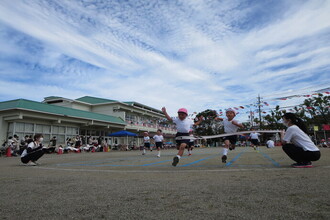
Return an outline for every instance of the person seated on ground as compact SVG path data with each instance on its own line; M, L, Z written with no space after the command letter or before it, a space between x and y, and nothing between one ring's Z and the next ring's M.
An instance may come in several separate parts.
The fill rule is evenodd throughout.
M80 148L76 148L71 146L72 145L69 145L64 148L64 152L68 153L69 152L76 152L76 153L80 151Z
M29 144L27 148L22 152L21 158L21 162L24 164L32 166L41 165L36 161L42 157L47 149L48 148L43 147L42 143L43 141L43 135L41 134L36 134L34 137L34 141L30 143Z
M108 142L107 138L103 139L102 138L101 147L101 148L103 152L107 152L108 150L108 145L107 140Z
M275 147L275 144L273 140L269 138L267 142L266 141L266 146L267 148L271 148Z
M7 145L6 149L9 148L10 148L11 154L11 156L18 156L17 151L16 147L17 149L16 143L13 137L11 136L8 137Z
M322 139L320 142L320 147L327 148L328 146L327 145L327 141L326 143L325 139Z
M28 144L27 142L28 136L27 134L24 138L25 139L21 139L19 148L20 150L19 151L20 156L21 155L23 151L27 148Z
M321 156L320 151L312 141L307 134L307 128L303 122L302 119L298 118L295 114L291 113L285 113L282 118L283 120L283 124L288 127L285 133L284 129L281 133L281 138L284 152L293 160L297 163L291 164L295 168L308 168L313 166L311 161L315 161L319 160Z
M56 147L56 145L57 141L56 136L53 136L51 140L50 141L50 147Z
M98 144L98 140L95 138L93 138L92 145L94 146L95 150L95 151L99 151L100 145Z
M7 145L7 141L4 141L2 145L0 147L0 156L3 155L7 154L6 153Z
M78 134L75 139L75 145L74 143L75 148L80 149L80 148L82 144L80 143L82 143L81 138Z
M91 150L95 147L94 146L87 144L84 145L80 148L84 151L88 152L93 151Z

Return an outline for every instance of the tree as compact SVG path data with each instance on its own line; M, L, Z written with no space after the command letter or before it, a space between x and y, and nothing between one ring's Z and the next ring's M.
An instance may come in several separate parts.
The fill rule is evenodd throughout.
M203 119L202 123L195 127L195 132L197 135L204 136L213 135L221 133L223 133L223 128L222 124L219 120L215 119L217 118L217 111L208 109L204 111L199 113L198 113L196 118L198 118L201 116L203 116L204 120ZM207 139L206 141L206 145L211 144L211 145L217 141L217 139Z
M264 119L266 123L264 123L264 128L271 129L284 129L284 126L281 121L283 114L287 111L285 110L280 110L280 107L277 105L271 112L271 113L264 116Z
M307 117L309 124L311 124L320 126L323 124L329 124L330 122L330 96L325 96L322 94L318 94L318 96L316 97L306 99L303 104L306 108Z
M217 112L214 110L208 109L204 111L199 113L198 113L196 117L198 118L202 115L204 119L200 125L196 126L195 131L197 135L205 136L209 135L213 135L221 133L223 133L223 127L220 121L216 120L217 116Z
M317 97L309 98L304 100L303 104L294 107L294 111L296 115L304 121L309 129L311 130L314 125L320 126L324 124L330 124L330 96L325 96L319 93ZM281 110L279 106L276 106L269 115L264 116L265 124L266 124L265 128L270 129L283 129L284 127L281 122L282 115L287 112L285 110Z

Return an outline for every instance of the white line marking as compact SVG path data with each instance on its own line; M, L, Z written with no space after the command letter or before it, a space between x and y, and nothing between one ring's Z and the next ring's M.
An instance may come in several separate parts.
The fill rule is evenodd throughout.
M290 170L294 170L296 169L290 167L284 168L267 168L247 169L228 169L228 168L212 170L204 170L206 169L201 170L197 169L193 170L176 170L179 168L174 168L171 170L102 170L82 169L71 169L73 168L67 169L60 168L42 167L32 167L34 168L48 170L62 171L79 172L95 172L116 173L186 173L207 172L231 172L252 171L273 171ZM330 166L318 166L313 169L318 168L330 168ZM314 168L309 168L312 169Z

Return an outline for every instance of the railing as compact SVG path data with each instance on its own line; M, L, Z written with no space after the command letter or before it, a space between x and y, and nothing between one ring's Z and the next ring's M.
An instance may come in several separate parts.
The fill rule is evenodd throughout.
M126 121L127 123L127 127L131 128L142 129L151 129L156 131L157 129L161 129L161 130L173 133L175 133L177 132L176 128L172 127L166 127L159 125L152 124L146 123L139 123L130 121Z

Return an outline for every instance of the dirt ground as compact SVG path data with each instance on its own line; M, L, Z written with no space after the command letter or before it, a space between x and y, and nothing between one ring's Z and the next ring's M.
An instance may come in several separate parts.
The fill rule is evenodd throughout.
M318 219L330 219L330 148L321 150L321 159L314 163L314 168L299 169L289 167L292 162L279 147L272 149L261 147L260 151L256 151L251 148L238 148L234 151L229 152L227 164L221 163L221 148L212 148L194 149L192 157L184 156L176 168L171 166L172 159L177 150L163 150L161 158L157 158L155 150L142 156L140 151L133 151L127 152L117 151L93 153L72 153L60 155L52 154L43 156L39 161L42 165L34 167L23 166L17 157L0 157L0 219L184 219Z

